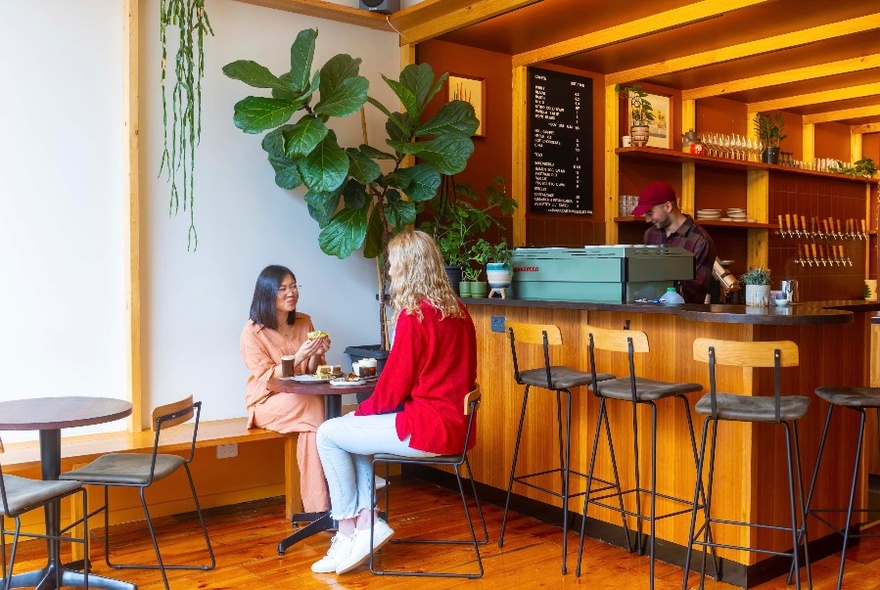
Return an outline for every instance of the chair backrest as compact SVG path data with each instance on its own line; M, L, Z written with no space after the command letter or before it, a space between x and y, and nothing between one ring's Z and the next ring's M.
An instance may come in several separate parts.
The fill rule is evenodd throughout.
M552 389L551 367L549 353L549 346L563 345L562 334L558 326L551 324L537 324L514 322L506 322L509 335L515 375L515 380L521 384L520 372L516 346L516 342L542 346L547 380L547 388Z
M160 439L163 430L194 420L192 427L192 435L187 463L191 462L195 452L202 401L194 402L192 395L180 400L157 407L152 411L152 428L155 432L153 454L154 463L160 444Z
M776 423L781 420L781 368L799 366L799 354L797 344L791 341L771 341L747 342L705 338L696 338L693 345L693 359L709 363L711 417L717 417L716 382L715 365L728 366L774 368L774 402Z
M6 493L2 469L2 465L0 465L0 500L3 512L1 514L8 514L8 506ZM0 438L0 454L4 454L5 450L2 442L2 438Z
M584 328L587 333L592 382L592 390L594 394L598 394L597 376L595 354L596 350L627 353L628 359L629 376L633 401L637 401L636 377L634 359L634 353L646 353L650 351L646 332L626 329L609 329L590 326Z
M481 401L481 391L478 382L471 391L464 397L464 415L469 416L468 426L462 452L462 458L466 454L471 436L478 408Z

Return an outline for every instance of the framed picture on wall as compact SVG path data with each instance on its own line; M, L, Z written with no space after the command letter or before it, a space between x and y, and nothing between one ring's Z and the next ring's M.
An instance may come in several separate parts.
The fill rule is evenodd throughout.
M672 127L671 112L671 104L670 97L653 94L648 94L647 99L653 107L654 119L650 124L648 146L669 149L673 148L671 131Z
M447 80L448 84L448 101L457 100L462 100L471 104L475 110L476 116L479 120L479 125L474 135L481 137L485 137L486 129L485 119L486 115L485 102L485 79L468 77L453 75L449 75Z

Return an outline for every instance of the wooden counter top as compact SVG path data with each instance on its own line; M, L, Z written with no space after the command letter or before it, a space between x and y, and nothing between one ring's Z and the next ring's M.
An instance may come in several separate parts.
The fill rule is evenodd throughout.
M702 322L776 325L816 325L853 323L853 313L866 313L880 311L880 302L860 300L841 300L804 302L780 308L775 306L763 307L736 305L709 305L689 304L668 306L660 304L617 304L563 301L545 301L490 298L466 298L462 300L467 306L492 305L506 307L516 307L625 312L674 315L685 319Z

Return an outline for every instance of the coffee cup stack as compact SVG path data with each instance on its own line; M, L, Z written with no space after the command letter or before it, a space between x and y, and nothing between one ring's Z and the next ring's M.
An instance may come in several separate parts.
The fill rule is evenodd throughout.
M371 377L377 375L377 360L373 358L366 358L353 363L353 372L360 377Z

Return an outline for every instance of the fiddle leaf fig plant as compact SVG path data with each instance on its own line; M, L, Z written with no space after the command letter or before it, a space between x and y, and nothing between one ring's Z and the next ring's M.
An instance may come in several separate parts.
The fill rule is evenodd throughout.
M391 236L416 220L416 204L433 199L443 176L462 172L475 147L471 138L479 123L471 104L458 100L448 102L432 117L425 119L426 106L441 88L447 73L436 78L429 64L407 65L396 80L381 76L403 106L401 111L393 111L369 95L369 80L358 73L361 59L338 53L313 72L317 29L300 30L290 50L290 69L278 75L252 60L237 60L222 67L225 75L255 88L268 90L271 96L248 96L235 104L233 123L248 134L266 133L261 142L279 187L290 190L304 187L308 213L320 225L319 244L324 253L345 259L361 247L365 257L377 259L380 293L385 293L386 247ZM369 145L341 146L332 125L334 119L350 116L363 108L368 102L386 117L387 138L382 148ZM380 323L384 326L384 305L380 305Z

